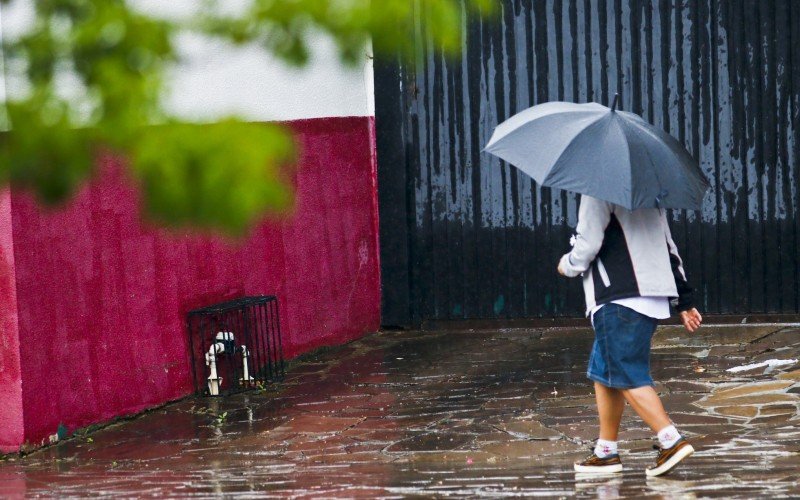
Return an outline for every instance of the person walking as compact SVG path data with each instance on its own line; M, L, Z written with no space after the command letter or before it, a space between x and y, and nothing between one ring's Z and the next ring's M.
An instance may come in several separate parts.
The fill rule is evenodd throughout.
M572 239L572 250L561 258L558 265L558 273L568 277L583 276L587 312L596 334L588 365L587 377L593 381L600 426L598 439L590 456L574 465L574 471L584 473L610 473L623 471L617 445L620 423L626 401L656 434L659 444L655 463L646 469L647 476L659 476L667 473L694 452L694 448L679 432L669 418L657 393L650 372L650 356L651 340L659 320L670 317L670 304L672 300L684 326L691 333L701 327L702 317L693 304L693 291L687 280L683 264L671 235L665 210L657 208L642 208L631 210L583 194L580 203L576 233Z

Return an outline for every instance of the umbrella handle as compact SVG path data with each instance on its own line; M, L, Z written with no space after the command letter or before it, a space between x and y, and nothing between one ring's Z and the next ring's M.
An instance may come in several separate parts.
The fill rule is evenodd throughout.
M664 198L665 198L669 195L669 191L664 189L662 189L655 199L656 208L662 209L661 204Z

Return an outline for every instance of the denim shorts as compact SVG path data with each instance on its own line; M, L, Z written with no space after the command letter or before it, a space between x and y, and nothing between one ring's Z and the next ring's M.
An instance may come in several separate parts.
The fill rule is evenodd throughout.
M650 354L651 340L658 321L621 305L610 303L596 311L593 317L593 324L595 332L595 339L588 364L587 377L607 387L625 389L654 385L650 372Z

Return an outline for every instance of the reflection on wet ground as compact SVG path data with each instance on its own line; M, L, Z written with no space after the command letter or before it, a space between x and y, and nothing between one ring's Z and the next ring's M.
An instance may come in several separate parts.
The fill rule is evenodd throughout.
M706 327L694 336L674 327L661 328L654 342L653 371L665 403L678 427L690 436L699 452L681 469L666 478L645 479L644 468L653 458L652 435L627 408L621 438L626 471L617 477L577 478L571 470L572 461L584 455L597 433L591 388L584 375L592 334L585 328L474 332L385 332L312 357L291 367L286 382L270 391L244 394L225 399L189 399L30 455L0 462L0 496L170 496L183 495L371 497L536 495L599 498L634 497L739 497L800 495L799 364L731 373L726 369L767 359L800 359L800 327L768 326Z

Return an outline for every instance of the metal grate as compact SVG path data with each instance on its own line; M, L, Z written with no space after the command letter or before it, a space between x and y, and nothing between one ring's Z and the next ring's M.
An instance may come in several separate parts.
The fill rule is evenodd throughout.
M247 297L194 310L188 313L187 323L194 384L196 393L214 396L223 395L261 386L282 379L285 373L277 299L273 296Z

